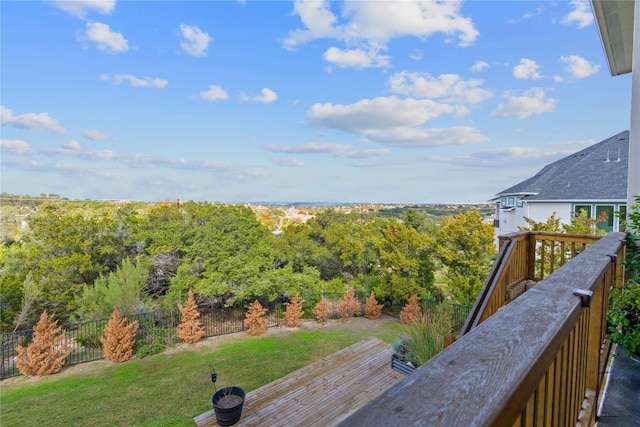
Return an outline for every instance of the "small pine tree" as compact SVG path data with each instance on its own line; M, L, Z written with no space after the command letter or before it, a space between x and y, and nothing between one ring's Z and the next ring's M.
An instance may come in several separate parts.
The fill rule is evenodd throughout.
M401 323L406 324L411 324L415 323L419 321L422 315L422 311L420 306L418 302L419 298L415 293L408 298L407 303L402 309L400 313L400 317Z
M367 299L365 305L365 317L369 319L376 319L380 316L382 312L383 304L378 304L373 290L370 295Z
M318 323L325 324L328 318L328 314L332 304L322 295L320 302L313 308L313 313Z
M189 344L194 344L200 340L204 335L205 331L204 330L193 294L192 290L189 290L187 302L184 308L181 304L178 304L178 308L181 314L181 323L177 327L177 334L180 339Z
M302 323L303 310L302 305L305 301L299 297L296 293L290 297L290 302L285 303L286 307L284 325L290 327L300 327Z
M40 376L52 374L57 372L61 369L65 362L65 358L71 353L71 348L65 340L60 327L57 326L57 321L53 321L53 314L49 318L45 309L38 322L33 328L33 341L26 347L19 345L17 347L16 367L22 375L29 376L33 375Z
M356 312L360 309L361 305L357 300L355 296L355 291L353 287L349 287L345 292L344 296L339 302L337 311L340 318L344 323L351 317L355 316Z
M104 331L104 336L99 338L103 346L104 357L109 360L115 362L123 362L131 358L138 328L138 322L136 321L129 323L126 317L123 316L117 307L113 311Z
M245 325L247 329L247 334L251 336L257 336L262 334L266 332L268 325L267 321L264 316L268 310L262 307L258 300L255 300L249 307L245 316Z

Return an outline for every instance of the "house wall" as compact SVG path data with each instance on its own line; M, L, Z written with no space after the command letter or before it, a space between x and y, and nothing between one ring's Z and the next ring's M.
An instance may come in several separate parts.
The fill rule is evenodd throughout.
M528 217L538 222L546 221L555 211L557 219L558 217L563 223L568 224L571 222L572 214L572 203L528 203L529 209L529 213Z
M498 244L498 237L503 235L520 231L518 227L525 227L529 224L523 219L526 217L538 222L544 222L555 212L557 217L563 222L570 223L572 203L527 203L525 202L522 207L516 207L511 210L496 209L496 220L495 237L496 247Z
M629 141L628 186L627 202L628 212L631 212L631 207L635 202L635 197L640 196L640 53L640 7L638 2L635 2L635 10L632 66L632 86L631 109L631 117Z
M525 202L522 207L517 207L507 210L499 209L500 203L496 204L495 241L497 247L499 242L498 237L503 235L520 231L519 227L527 227L528 225L524 219L526 217L538 222L544 222L555 213L557 218L564 224L570 224L573 216L574 203L551 203L547 202L543 203L530 203ZM611 202L581 202L577 204L590 205L592 206L591 218L595 218L596 213L595 206L602 205L612 206L615 212L619 211L621 206L625 203ZM613 221L613 231L619 231L620 227L620 221L616 216Z

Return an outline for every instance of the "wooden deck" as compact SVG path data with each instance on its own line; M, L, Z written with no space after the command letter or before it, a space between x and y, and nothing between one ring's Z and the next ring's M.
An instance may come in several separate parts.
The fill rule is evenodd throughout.
M391 369L391 356L393 352L391 346L376 338L369 338L321 359L282 378L247 393L241 419L236 426L333 426L405 378L405 376L396 372ZM198 426L217 426L213 409L193 419Z

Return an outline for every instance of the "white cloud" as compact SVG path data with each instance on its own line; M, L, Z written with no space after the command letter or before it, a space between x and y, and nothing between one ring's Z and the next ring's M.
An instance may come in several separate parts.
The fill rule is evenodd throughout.
M76 141L74 140L70 140L70 141L62 145L62 147L67 149L74 150L80 150L81 148L80 144Z
M67 131L57 123L59 122L52 118L46 113L26 113L15 116L13 115L13 111L2 106L0 106L0 124L10 124L18 128L32 130L47 130L59 134L63 134Z
M521 119L528 117L534 114L538 114L553 111L555 108L556 100L552 98L547 98L543 89L538 88L534 88L518 96L510 92L505 92L503 97L507 100L504 104L500 104L496 110L492 114L493 117L503 118L504 117L515 117Z
M474 43L479 34L470 18L463 17L460 13L461 2L457 1L437 2L426 2L418 0L408 0L400 2L376 2L348 1L344 3L343 16L351 17L351 21L345 23L343 31L346 39L361 38L379 41L386 41L392 38L411 36L425 38L438 33L458 36L459 45L466 46Z
M325 142L311 142L309 143L294 145L279 145L271 144L266 147L269 151L298 154L326 154L341 158L367 158L380 156L389 154L391 150L385 149L367 149L363 150L355 149L352 145L346 144L341 144Z
M129 74L118 74L111 76L105 75L107 74L103 74L99 77L103 80L108 81L113 81L114 84L120 84L125 81L128 81L132 87L147 87L164 88L168 83L168 81L163 79L157 78L148 78L150 77L139 78L133 75Z
M485 150L473 153L468 155L432 158L432 160L453 165L476 168L498 168L531 167L537 168L573 153L596 142L592 140L587 141L563 141L545 144L535 147L511 146Z
M100 14L107 15L111 14L115 8L116 0L49 0L48 3L50 3L54 6L66 12L79 19L84 19L87 13L94 11Z
M386 50L387 42L392 39L411 36L423 39L439 33L448 36L457 36L459 45L466 46L473 44L479 34L471 19L460 14L461 1L427 2L417 0L407 0L400 2L378 1L374 2L356 1L345 1L342 5L342 23L331 10L332 3L326 0L295 0L294 5L294 13L300 16L304 28L290 31L283 41L285 48L292 49L316 39L328 38L342 41L346 44L344 49L335 48L325 53L325 59L330 59L344 67L353 66L363 68L369 64L380 64L390 61L385 57L378 57L377 51ZM366 58L378 58L371 62Z
M202 57L206 56L206 51L212 39L208 34L197 27L183 24L180 24L180 29L183 39L180 44L181 47L187 54L198 57Z
M421 49L413 48L415 49L412 49L408 56L409 56L409 58L415 61L422 59L423 53Z
M431 119L447 113L453 113L456 109L450 105L438 103L431 100L401 99L394 96L360 100L353 104L345 105L328 103L322 104L314 104L308 112L308 119L314 124L339 129L347 132L364 133L370 130L420 125Z
M283 157L285 158L280 158L272 160L277 164L277 165L285 167L300 167L304 166L304 162L298 158L296 157Z
M277 99L277 93L272 90L268 88L263 88L261 92L261 95L250 98L254 101L259 102L266 104L269 104L273 102Z
M434 77L427 73L419 73L415 72L401 71L391 76L388 81L391 91L395 93L422 98L436 99L440 98L447 101L469 103L476 104L492 97L492 92L486 89L482 88L483 80L473 79L465 81L458 74L443 74L438 77Z
M524 58L520 60L520 64L514 67L513 74L515 78L520 79L539 79L543 77L540 73L540 66L533 60Z
M217 85L210 85L207 91L200 92L199 94L200 98L210 101L212 101L228 99L228 94L221 86Z
M475 73L480 72L487 68L489 68L489 64L487 62L478 60L476 61L475 61L471 68L471 71Z
M563 18L561 22L565 24L570 24L574 22L578 22L578 28L583 28L588 26L592 24L594 20L593 14L587 0L571 0L570 5L574 8L567 16Z
M112 53L127 52L129 49L128 41L124 38L122 34L112 31L109 25L97 22L86 22L86 32L79 35L79 39L96 43L98 49Z
M324 55L324 59L328 62L332 63L342 68L351 67L362 69L362 68L379 67L388 67L390 64L390 56L380 55L378 50L372 49L364 50L359 48L353 49L342 50L336 47L329 47Z
M579 78L585 78L595 74L599 71L601 65L595 65L591 63L587 60L577 55L570 55L566 56L562 56L560 59L561 62L565 64L565 69L572 77Z
M284 41L284 46L288 48L294 48L297 46L319 38L341 38L341 30L333 26L337 23L337 19L330 9L330 2L326 0L314 1L296 0L294 3L294 13L300 16L300 18L306 29L298 29L290 31L287 37Z
M373 130L367 133L368 138L377 142L391 144L406 147L430 147L458 145L483 142L488 139L484 136L473 127L465 126L458 126L449 128L415 128L405 127L390 129Z
M537 16L541 15L543 13L544 9L542 6L537 6L535 10L531 12L526 12L522 17L522 19L528 19Z
M105 133L96 129L87 129L83 134L83 136L90 140L97 141L107 140L111 138Z
M314 104L308 112L308 119L313 124L341 130L346 132L362 134L372 141L406 147L424 147L463 144L485 141L485 137L472 127L464 126L448 128L428 128L420 127L426 122L443 114L461 114L461 108L446 104L439 103L426 99L418 100L410 98L402 100L394 96L362 100L350 105Z
M26 141L20 140L10 140L2 139L0 142L0 149L9 153L22 156L30 153L31 149L30 145Z

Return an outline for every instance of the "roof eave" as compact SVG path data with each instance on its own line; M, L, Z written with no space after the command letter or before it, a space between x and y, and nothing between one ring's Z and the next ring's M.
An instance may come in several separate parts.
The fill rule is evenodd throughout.
M614 76L628 73L632 71L633 35L634 23L634 0L620 0L616 1L602 0L591 0L592 8L609 67L610 73Z

